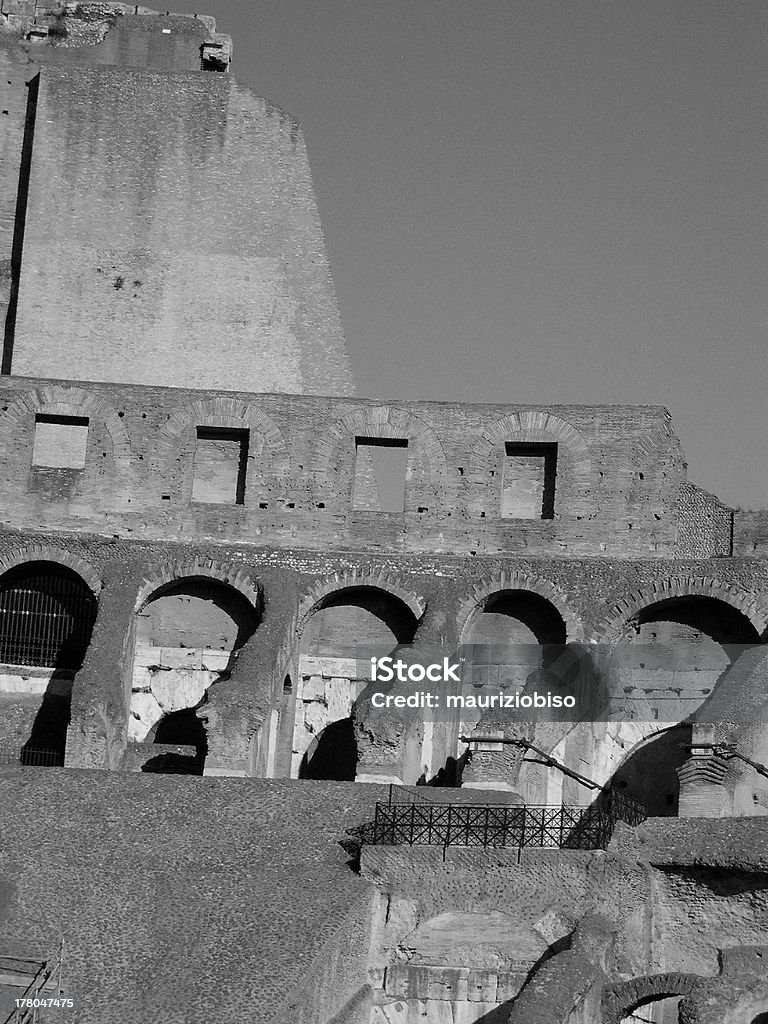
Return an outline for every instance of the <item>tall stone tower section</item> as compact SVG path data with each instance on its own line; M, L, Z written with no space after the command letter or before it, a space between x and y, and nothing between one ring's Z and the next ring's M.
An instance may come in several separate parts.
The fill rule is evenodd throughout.
M2 372L31 377L144 384L202 389L352 395L351 374L302 132L295 120L228 74L232 40L215 32L214 19L150 13L132 5L99 3L47 7L17 0L0 39L0 60L5 93L0 121L0 167L8 183L0 204L0 248L7 304Z

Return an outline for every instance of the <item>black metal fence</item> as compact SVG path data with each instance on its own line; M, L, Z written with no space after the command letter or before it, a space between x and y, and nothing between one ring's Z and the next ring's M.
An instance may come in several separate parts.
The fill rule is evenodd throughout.
M0 591L0 663L71 669L79 669L89 642L96 611L96 600L88 587L73 574L26 571L9 574Z
M0 748L0 766L7 766L17 764L26 766L47 767L63 767L65 762L65 751L61 749L53 749L33 748L25 746L20 748Z
M619 794L606 793L588 807L421 802L399 803L396 795L387 803L377 803L374 822L367 826L361 838L364 843L383 845L422 845L476 847L484 848L527 847L571 849L605 849L619 820L635 826L646 817L643 807Z

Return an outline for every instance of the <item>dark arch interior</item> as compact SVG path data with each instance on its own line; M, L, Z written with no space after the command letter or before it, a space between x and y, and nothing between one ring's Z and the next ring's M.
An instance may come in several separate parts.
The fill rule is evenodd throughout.
M322 780L355 781L357 761L357 747L352 718L346 718L329 724L319 736L318 743L310 757L305 756L299 769L299 778Z
M679 783L677 771L690 756L690 751L685 745L691 743L692 729L690 725L681 724L650 738L639 746L620 766L611 780L611 785L621 793L641 803L651 817L677 816L679 808Z
M21 753L21 763L41 766L63 764L67 730L71 713L71 687L75 672L81 667L90 641L97 608L96 598L90 588L76 572L55 562L41 560L22 564L6 572L0 580L0 663L52 669L51 678Z
M385 592L372 587L357 587L334 593L321 602L307 622L302 635L302 653L347 657L388 654L397 644L412 643L417 624L414 614L402 601Z
M81 666L90 640L96 613L97 601L90 588L77 573L54 562L38 561L17 566L0 579L0 659L1 663L55 668L64 671L75 671Z
M640 625L659 623L674 623L699 630L718 643L725 645L758 643L760 638L757 631L744 614L723 601L704 596L674 598L658 602L642 610L636 619Z
M195 748L195 755L189 755L167 751L154 756L141 767L143 772L190 774L202 775L207 749L207 735L202 721L197 717L195 708L186 708L165 715L146 739L158 745L191 746Z
M410 608L397 598L387 592L371 587L358 587L343 590L328 596L321 604L320 609L346 607L358 608L373 614L384 623L396 637L398 643L408 643L412 641L416 626L416 620Z
M139 613L142 618L159 620L157 626L163 634L186 633L184 646L206 646L196 638L204 638L209 625L213 608L222 613L235 623L236 634L232 639L232 650L237 650L244 645L257 627L259 619L256 609L241 592L226 583L210 578L184 578L172 582L155 591ZM178 638L172 635L167 644L173 646ZM178 598L180 603L168 602L167 598ZM190 604L185 608L180 602L186 599Z
M547 600L538 594L527 591L514 590L501 592L491 596L483 608L483 613L502 615L518 620L528 627L535 636L538 643L543 645L566 644L566 626L559 611Z
M763 1012L754 1017L750 1024L768 1024L768 1012Z

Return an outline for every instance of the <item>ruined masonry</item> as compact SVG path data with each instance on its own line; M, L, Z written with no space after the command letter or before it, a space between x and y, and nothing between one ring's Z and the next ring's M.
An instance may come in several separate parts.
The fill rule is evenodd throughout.
M0 398L0 1022L25 991L69 1002L37 1012L40 1024L233 1024L767 1024L768 1014L768 511L737 512L692 483L667 410L654 406L473 405L370 400L356 397L300 126L230 74L233 44L210 17L159 13L131 4L0 0L0 171L0 296L5 324ZM466 693L573 695L577 711L538 716L475 703L433 717L409 706L379 707L367 674L370 660L396 652L414 664L442 654L464 658Z

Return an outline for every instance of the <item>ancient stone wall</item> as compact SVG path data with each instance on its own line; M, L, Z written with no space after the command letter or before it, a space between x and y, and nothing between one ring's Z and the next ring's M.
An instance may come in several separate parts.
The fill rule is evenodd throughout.
M262 619L229 666L227 676L208 688L209 767L230 774L289 774L296 702L301 698L304 723L309 700L321 684L325 695L344 682L338 652L332 652L326 673L312 629L313 615L329 601L336 601L335 615L359 621L359 587L374 592L380 605L418 624L418 634L453 650L459 636L458 624L491 593L510 590L567 595L568 639L605 639L617 626L667 594L706 596L723 603L757 639L768 625L768 567L756 559L717 559L708 565L708 577L701 577L701 563L664 560L588 559L466 559L456 556L360 556L223 544L153 542L77 534L29 534L8 530L0 532L0 570L37 561L70 566L98 596L98 612L84 663L75 678L68 749L70 762L85 766L118 768L126 750L132 682L137 679L136 644L138 613L145 603L175 580L207 580L212 585L238 588ZM458 733L454 729L432 739L435 773L454 755ZM6 688L27 705L23 677L36 673L10 665L3 673L17 684ZM386 725L397 732L400 714L389 710ZM164 665L164 649L158 646L151 665ZM429 633L435 620L442 622L442 633ZM305 630L310 653L300 654ZM406 732L414 724L406 714L401 721ZM584 753L577 744L570 753L576 759ZM16 742L18 730L13 729L5 742ZM400 765L387 773L402 779ZM622 746L629 734L617 733Z
M30 380L13 377L0 385L0 437L3 516L12 525L173 539L214 539L344 550L450 552L473 556L498 554L669 557L679 553L678 500L685 476L679 444L662 408L621 406L521 407L398 402L234 393L200 395L192 390ZM407 443L403 511L361 511L352 506L358 438ZM505 448L517 439L557 452L552 515L516 518L505 513L501 490L511 471ZM35 450L35 431L55 431L81 430L85 451L67 465L50 466ZM710 534L688 530L684 544L689 557L705 557L711 548Z
M125 68L49 65L41 70L11 367L14 373L89 380L106 379L213 389L246 385L251 390L348 394L352 386L301 131L292 119L224 74L174 74Z

